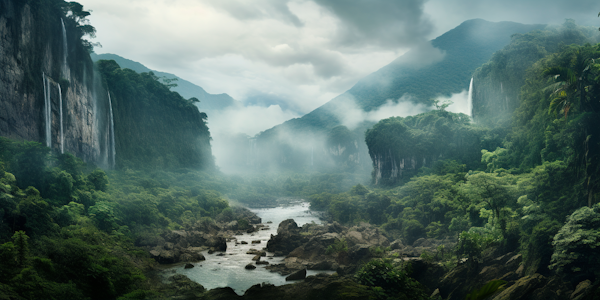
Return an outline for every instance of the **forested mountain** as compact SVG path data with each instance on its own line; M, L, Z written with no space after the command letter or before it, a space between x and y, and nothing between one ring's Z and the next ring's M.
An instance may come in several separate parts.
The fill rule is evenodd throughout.
M304 129L325 130L339 125L337 106L350 99L354 100L358 107L366 111L371 111L382 105L389 99L396 101L406 94L410 95L414 102L432 105L432 99L438 96L448 96L468 88L470 78L475 70L490 59L493 53L501 49L511 41L511 35L518 33L524 33L537 29L542 29L546 25L527 25L510 22L504 22L494 23L478 19L465 22L430 42L445 54L443 60L424 66L415 66L413 61L403 56L412 57L413 53L407 53L386 66L361 80L347 92L337 97L303 117L286 122L282 126L292 129Z
M578 27L567 21L562 27L515 35L511 44L495 54L490 62L482 66L476 73L481 81L505 80L509 89L506 94L514 96L508 106L503 98L480 96L480 111L491 115L490 105L504 108L509 119L495 118L481 124L464 121L465 116L446 112L443 108L411 117L383 119L367 132L367 143L374 165L373 182L389 187L364 191L364 186L345 193L312 195L311 200L315 207L327 208L337 221L348 222L363 220L378 224L388 233L410 243L421 238L458 236L457 252L472 261L483 258L487 251L509 252L518 250L523 256L522 274L557 278L554 288L559 289L587 280L598 283L599 210L600 170L600 63L600 44L589 45L590 38L597 35L595 28ZM563 299L558 295L551 294L541 298ZM482 269L475 263L470 268Z
M293 136L295 141L302 140L304 144L315 144L335 126L342 125L341 121L350 106L367 112L375 110L391 99L396 103L400 101L407 101L412 104L420 103L430 107L437 96L447 96L468 89L470 80L475 70L490 59L493 53L501 49L510 42L513 34L525 33L537 29L542 29L546 25L527 25L510 22L500 22L496 23L477 19L467 21L430 42L432 45L444 53L443 59L429 64L422 64L415 60L418 55L409 52L388 65L361 80L348 91L302 117L285 122L258 135L257 143L272 151L276 149L293 148L293 152L282 150L274 155L279 161L263 162L263 166L270 163L285 167L301 168L309 164L306 159L311 156L294 144L278 136ZM364 149L363 132L373 124L368 122L359 126L359 129L352 128L356 134L353 139ZM320 143L317 152L320 157L329 156L329 151ZM361 156L366 157L364 151Z
M176 86L172 87L172 90L178 93L187 100L193 97L197 98L200 102L196 104L201 111L206 112L210 112L216 110L220 110L233 105L236 101L227 94L208 94L203 88L192 83L173 74L152 70L148 68L140 63L127 59L115 54L99 54L91 53L91 57L93 61L106 60L114 60L122 68L132 69L138 73L147 73L152 72L164 82L165 78L170 82L167 84L175 84Z
M567 20L564 24L522 34L516 34L512 36L512 42L506 47L494 54L491 59L476 70L474 74L473 97L473 110L474 118L477 123L494 127L499 126L507 126L506 122L509 122L513 112L521 104L520 91L528 69L536 62L547 55L563 50L565 45L575 44L580 45L587 43L596 44L600 39L600 35L596 27L579 27L571 20Z
M163 169L184 167L198 169L214 169L214 161L210 144L210 133L206 124L207 114L199 112L193 100L186 100L177 93L172 91L151 73L145 73L139 74L130 69L123 69L114 61L101 60L96 63L100 73L105 81L113 111L114 123L115 164L117 168L131 167L138 168L156 168Z

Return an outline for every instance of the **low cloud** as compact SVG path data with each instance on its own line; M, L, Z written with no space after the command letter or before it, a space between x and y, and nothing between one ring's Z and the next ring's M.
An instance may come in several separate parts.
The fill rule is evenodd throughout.
M365 111L357 105L353 96L346 94L340 97L344 97L344 101L338 101L339 104L330 111L337 117L341 124L347 127L351 130L355 129L358 125L365 121L372 122L377 122L384 119L397 116L402 117L411 116L431 110L431 108L423 104L415 104L412 100L412 96L406 95L396 100L388 99L386 103L374 110L369 111Z
M231 168L230 163L233 148L238 147L240 140L235 137L243 137L250 138L262 131L282 123L290 119L301 116L293 112L284 110L277 105L272 105L267 107L259 106L247 106L245 107L238 103L238 105L233 107L228 108L222 111L210 113L208 117L208 124L213 139L212 144L212 149L218 166L226 168ZM241 138L242 141L246 138Z
M468 95L468 90L463 90L462 92L454 94L448 97L438 97L437 99L440 104L447 103L451 104L445 110L455 113L462 113L468 115L472 114L469 112Z

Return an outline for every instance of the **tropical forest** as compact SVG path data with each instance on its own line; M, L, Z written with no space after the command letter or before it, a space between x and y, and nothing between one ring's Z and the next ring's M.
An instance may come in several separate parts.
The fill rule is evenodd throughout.
M359 81L349 90L308 113L262 130L254 136L243 134L221 136L217 119L238 101L226 94L213 94L170 73L154 71L118 55L96 54L100 47L92 41L98 33L90 21L94 13L77 2L58 0L5 0L0 2L0 299L140 299L407 299L582 300L600 299L600 30L569 19L554 25L526 25L518 23L468 20L430 42L446 56L425 66L413 64L410 51ZM344 114L349 100L365 115L389 104L420 108L409 114L357 120L351 126ZM463 111L454 108L464 100Z

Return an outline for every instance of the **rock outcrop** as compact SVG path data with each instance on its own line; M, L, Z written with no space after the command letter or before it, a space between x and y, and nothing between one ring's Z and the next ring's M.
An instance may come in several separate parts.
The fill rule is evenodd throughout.
M47 7L33 10L25 1L8 0L0 2L0 100L0 135L14 139L42 142L46 144L47 137L53 150L57 152L63 151L72 153L86 161L109 167L110 162L109 113L109 104L106 91L102 88L100 79L86 50L82 46L75 28L75 22L67 18L64 21L67 40L63 40L61 20L59 16L63 14L58 7ZM61 128L60 115L61 109L63 117L63 139L60 134ZM45 96L49 98L48 114L46 114ZM51 2L41 2L41 6L50 6ZM56 15L55 17L40 16L45 13Z

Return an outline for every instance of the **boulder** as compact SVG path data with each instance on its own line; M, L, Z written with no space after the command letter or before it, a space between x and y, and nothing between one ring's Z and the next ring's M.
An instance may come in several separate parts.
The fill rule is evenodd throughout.
M291 274L285 278L286 281L297 280L305 279L306 277L307 272L306 269L302 269Z
M539 274L535 274L530 276L526 276L521 278L511 286L502 291L498 294L493 297L492 300L508 300L527 299L529 295L531 295L533 291L545 285L546 281L545 277Z
M351 261L359 261L363 259L367 258L371 256L371 254L369 245L364 244L360 244L354 246L349 249L349 251L348 255Z
M152 250L150 254L158 263L163 264L171 264L179 262L179 258L180 254L179 251L173 250L164 250L164 249L159 251L157 250Z
M405 247L401 240L399 239L396 240L390 244L390 248L393 250L400 250L404 248Z
M334 261L331 261L325 260L311 265L309 265L308 269L311 270L333 270Z
M569 299L572 300L577 300L584 299L586 295L593 287L593 286L590 280L586 280L579 283L571 294Z
M194 268L194 265L190 263L186 263L184 267L184 269L187 269Z
M227 247L226 239L224 237L220 236L210 236L206 242L206 245L212 249L210 250L219 251L226 251Z
M252 264L247 264L245 267L245 269L249 270L253 270L256 269L256 266Z
M271 252L280 252L284 255L288 254L295 249L303 244L308 241L308 237L300 234L300 229L292 219L288 219L281 222L278 228L276 236L271 235L271 237L267 244L267 250Z
M191 247L200 247L205 245L206 241L206 239L203 233L196 231L189 231L191 232L187 232L186 241L188 242L188 246Z
M180 255L180 256L179 260L182 262L195 262L204 261L205 259L204 255L200 253L191 251L193 252L186 252Z

